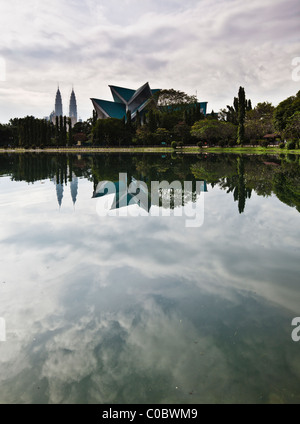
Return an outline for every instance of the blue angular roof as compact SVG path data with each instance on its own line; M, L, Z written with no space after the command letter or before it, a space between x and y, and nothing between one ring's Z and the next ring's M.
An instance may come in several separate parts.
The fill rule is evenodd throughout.
M133 119L137 110L142 111L147 105L151 99L153 95L159 91L159 89L151 90L148 82L136 90L130 89L122 87L111 85L109 86L111 90L114 102L104 100L96 99L91 99L94 104L95 109L98 110L102 119L109 117L120 119L122 119L124 116L126 120L126 112L129 111L133 114Z
M135 93L135 90L125 88L116 86L110 86L111 90L112 88L112 93L115 101L117 102L121 102L122 101L113 91L113 90L115 91L128 103Z
M90 99L94 102L111 117L122 119L126 116L126 108L125 104L103 100L97 99Z

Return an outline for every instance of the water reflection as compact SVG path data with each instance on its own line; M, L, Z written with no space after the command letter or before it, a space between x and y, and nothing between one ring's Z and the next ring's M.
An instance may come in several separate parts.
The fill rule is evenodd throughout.
M0 403L300 403L299 345L291 340L291 319L300 315L299 274L299 160L271 158L201 157L165 158L143 155L81 156L24 156L1 157L0 205L0 315L6 319L7 342L0 344ZM182 223L184 217L149 217L145 219L100 217L96 214L94 194L100 181L118 181L121 171L149 185L150 181L209 181L205 208L205 226L188 230ZM55 184L64 189L60 212ZM76 198L76 213L72 208Z
M52 180L56 187L57 199L60 208L61 208L64 194L64 186L68 184L67 183L60 179L60 175L57 176L57 177ZM70 191L74 207L76 204L78 192L78 178L73 172L69 179L70 187Z
M118 209L136 204L141 208L148 213L151 207L151 196L145 183L135 180L135 178L131 177L131 182L128 188L128 178L126 174L123 174L123 179L120 173L120 180L116 182L104 181L98 183L96 190L93 195L93 198L102 198L109 195L113 194L113 199L110 210Z
M240 213L245 212L247 200L251 198L252 192L264 197L274 195L288 206L295 207L300 213L300 176L299 157L295 155L269 156L206 155L190 156L130 155L69 155L28 154L24 155L0 155L0 172L4 175L10 175L13 181L25 181L29 183L49 178L55 182L56 186L58 203L61 207L64 191L64 187L69 181L73 203L76 203L78 192L78 178L86 178L93 183L91 190L91 197L97 197L97 187L100 182L107 181L118 183L120 172L125 173L134 181L141 181L145 183L150 194L152 181L166 181L171 182L179 180L183 186L185 180L194 182L194 188L189 199L195 202L195 182L198 180L205 181L213 187L217 185L228 192L233 194L232 198L236 203ZM177 203L173 195L172 207Z

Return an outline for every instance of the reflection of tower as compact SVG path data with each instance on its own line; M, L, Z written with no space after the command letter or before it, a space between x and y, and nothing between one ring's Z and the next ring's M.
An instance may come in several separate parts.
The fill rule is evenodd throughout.
M57 94L56 92L55 109L55 116L63 116L62 99L60 91L58 86Z
M76 97L74 91L74 89L72 89L72 91L70 99L69 112L69 116L71 119L72 126L74 126L77 122L77 106Z
M63 199L64 195L64 182L59 175L59 179L55 178L52 180L56 187L57 201L60 209L62 206ZM72 179L70 182L70 190L72 200L74 207L77 201L78 191L78 178L73 171L72 175Z
M74 173L72 175L72 180L70 184L71 194L74 206L75 206L77 200L78 190L78 179Z
M63 182L59 182L57 183L56 181L56 186L57 198L60 209L62 205L62 204L64 189L64 187Z

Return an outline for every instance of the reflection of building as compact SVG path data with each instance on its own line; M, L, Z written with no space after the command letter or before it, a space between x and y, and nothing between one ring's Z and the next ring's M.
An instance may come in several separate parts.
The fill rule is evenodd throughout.
M72 180L70 184L71 193L72 199L74 206L75 206L77 200L78 190L78 179L73 172L72 176Z
M114 199L110 209L113 210L122 208L131 205L136 204L147 212L149 212L151 205L151 201L149 193L144 190L143 186L132 177L131 180L131 191L129 194L126 184L122 181L112 183L107 181L99 183L93 195L93 198L98 198L103 197L109 194L114 194ZM136 196L142 191L142 196Z
M110 86L110 87L114 101L109 101L92 98L92 102L97 113L99 119L114 118L123 119L129 110L133 120L138 112L143 116L143 111L153 98L153 96L158 90L151 90L148 82L137 90L114 86Z
M62 203L64 190L64 186L63 182L59 181L58 183L55 179L56 188L57 198L60 209L62 205Z
M136 204L147 212L149 213L151 206L156 206L164 208L173 209L176 207L184 206L191 202L195 203L201 192L207 192L208 190L206 181L197 182L197 188L192 183L188 189L184 184L184 189L179 181L173 184L165 183L158 183L158 186L154 190L154 192L150 192L146 184L146 183L138 181L133 177L131 177L131 183L129 189L127 187L126 182L121 180L117 182L102 181L97 185L92 198L101 198L110 195L114 196L110 210L113 210L122 208Z
M56 188L57 200L60 208L61 208L64 195L64 181L61 181L61 178L58 179L54 178L53 181L56 186ZM70 183L70 188L72 201L74 206L75 206L77 200L78 192L78 180L77 176L73 173L72 174L72 180Z

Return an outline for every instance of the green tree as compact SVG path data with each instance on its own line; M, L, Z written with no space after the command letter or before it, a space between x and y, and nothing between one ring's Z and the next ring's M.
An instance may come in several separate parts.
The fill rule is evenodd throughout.
M55 118L55 140L54 140L56 145L59 145L59 118L57 115Z
M195 137L203 143L211 146L217 144L223 146L227 144L232 144L236 139L236 126L231 123L216 120L208 119L198 121L192 126L191 131L191 135Z
M270 103L265 102L261 103L258 103L255 108L246 112L245 125L245 138L254 145L256 142L264 137L264 135L274 133L275 129L274 130L273 120L274 106Z
M63 146L64 133L63 128L63 117L61 114L59 117L59 146Z
M154 134L157 128L157 123L154 111L152 110L154 109L150 109L147 115L147 122L148 128L150 133Z
M72 146L73 144L73 133L72 122L71 118L68 118L68 146Z
M180 121L174 128L174 134L177 141L181 141L185 144L186 144L190 141L191 137L191 127L188 125L183 121Z
M93 109L92 121L91 123L93 127L96 123L98 118L97 112L94 110Z
M62 136L62 145L65 146L67 145L67 118L65 115L63 119Z
M169 144L171 139L171 135L169 131L167 129L163 128L158 128L155 133L155 138L158 144L165 143Z
M134 127L133 125L131 112L128 109L126 116L126 122L124 123L126 135L125 134L126 143L127 145L131 144L134 133Z
M224 121L229 122L235 125L238 125L238 98L236 97L234 97L233 106L227 105L227 109L221 109L220 114L221 120Z
M0 145L3 146L8 146L13 144L14 139L13 135L13 131L11 125L4 125L0 124Z
M172 89L161 90L158 94L158 104L159 108L163 111L167 111L177 110L181 105L183 111L188 105L195 104L197 100L196 96L190 96L184 92Z
M155 135L149 131L148 125L144 125L142 126L136 130L136 138L138 142L144 145L148 145L152 144L154 139Z
M135 128L138 129L141 127L141 118L139 110L137 110L135 120Z
M287 125L288 121L288 119L294 115L294 113L299 112L300 110L300 91L295 95L297 96L291 96L279 103L274 112L274 125L277 131L284 131Z
M109 118L107 119L99 119L94 127L92 131L92 138L93 144L97 144L109 146L114 146L118 145L119 146L123 144L126 138L126 134L124 124L122 120L114 118Z
M243 143L244 145L245 135L245 130L244 126L246 110L246 100L245 91L243 87L239 87L238 100L238 128L237 143L242 145Z
M296 142L297 148L299 148L300 132L300 111L296 111L290 118L288 118L286 126L284 132L284 137L288 139L291 139Z

